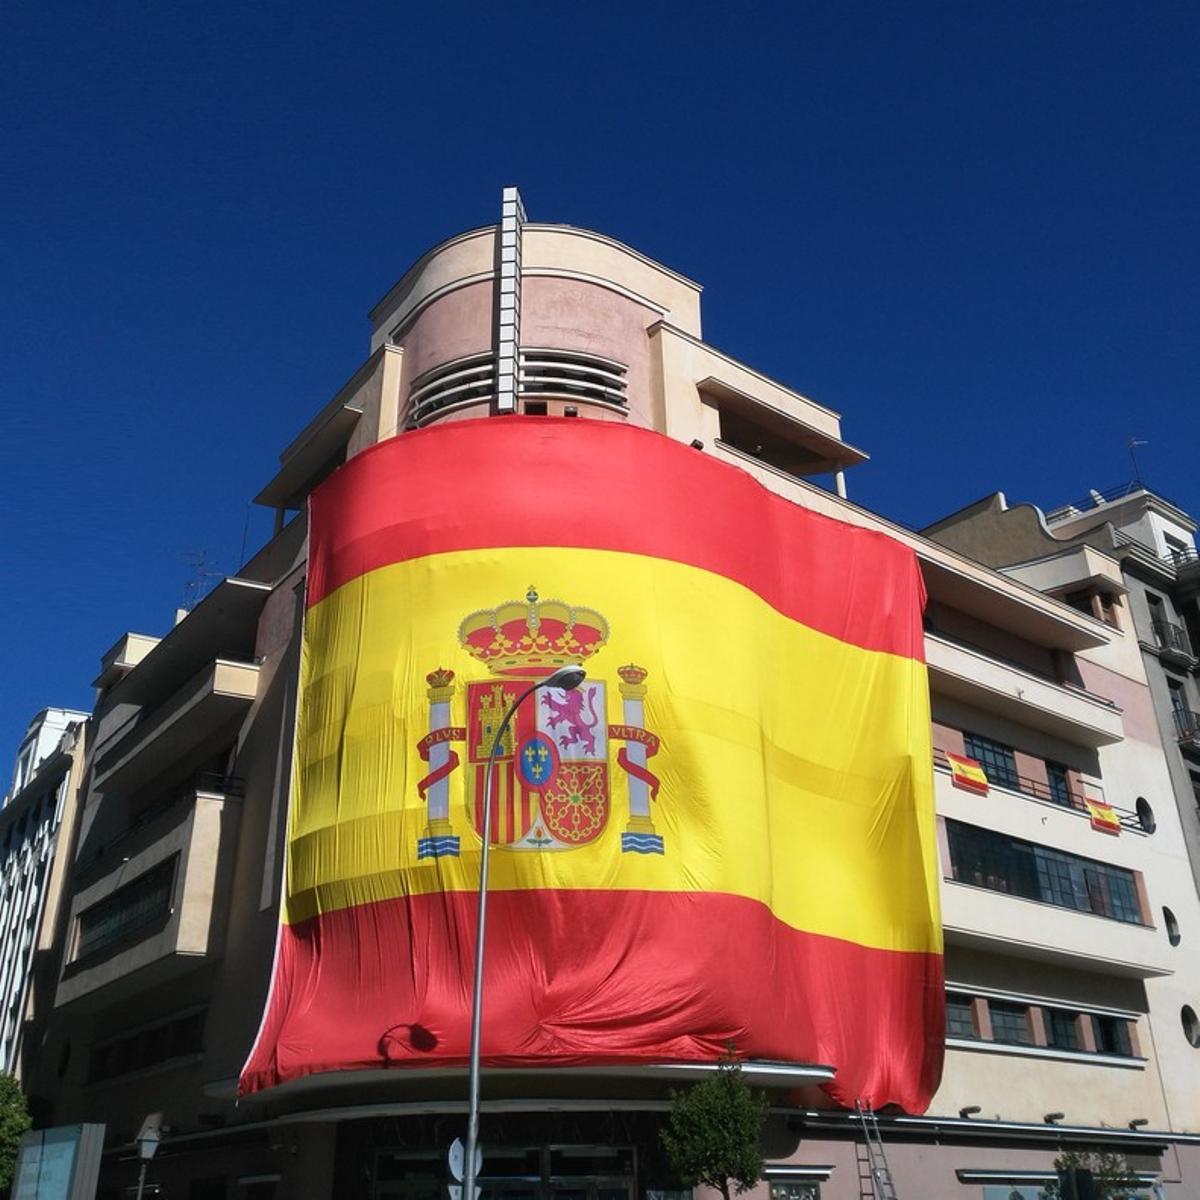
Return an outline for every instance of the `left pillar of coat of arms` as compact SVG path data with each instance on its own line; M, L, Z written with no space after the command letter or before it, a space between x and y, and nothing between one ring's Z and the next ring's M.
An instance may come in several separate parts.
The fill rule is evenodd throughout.
M428 824L424 833L418 840L418 859L459 856L460 838L453 833L449 816L449 776L458 764L458 756L450 743L463 732L451 726L451 700L454 693L455 671L440 667L426 676L429 711L429 733L419 742L419 751L423 760L429 764L430 772L417 786L427 805Z

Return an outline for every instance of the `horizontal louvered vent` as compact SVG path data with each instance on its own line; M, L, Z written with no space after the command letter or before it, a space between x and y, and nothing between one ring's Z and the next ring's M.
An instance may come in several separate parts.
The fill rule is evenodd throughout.
M521 353L521 395L526 396L557 396L623 407L627 401L626 367L622 364L594 355L562 350L524 349Z
M619 408L626 406L627 368L622 364L594 355L558 350L527 349L521 351L520 395L524 397L557 397ZM406 427L415 429L448 412L492 400L495 394L495 361L491 352L459 358L427 371L413 381L409 397Z
M457 359L426 372L413 381L409 397L407 425L411 428L426 424L435 417L448 411L485 401L490 401L495 392L495 368L493 355L489 352Z

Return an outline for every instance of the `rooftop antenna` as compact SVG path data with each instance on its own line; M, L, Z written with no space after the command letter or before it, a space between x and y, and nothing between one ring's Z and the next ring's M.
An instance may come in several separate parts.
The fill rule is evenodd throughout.
M1128 447L1133 468L1133 484L1141 484L1141 478L1135 451L1137 446L1143 446L1149 444L1148 441L1131 436L1128 440Z
M184 586L181 610L186 613L191 611L223 576L223 572L214 568L210 563L205 548L195 552L181 555L181 560L192 568L192 575Z

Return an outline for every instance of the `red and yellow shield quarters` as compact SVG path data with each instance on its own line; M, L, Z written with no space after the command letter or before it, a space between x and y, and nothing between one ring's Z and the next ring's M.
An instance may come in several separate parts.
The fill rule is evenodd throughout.
M833 1065L830 1101L923 1110L940 1077L944 1016L929 704L923 654L921 578L912 551L882 534L833 521L768 492L746 473L657 434L616 423L523 416L448 423L400 435L354 456L310 498L309 571L282 919L267 1013L240 1083L245 1093L317 1072L416 1068L460 1071L467 1059L487 760L505 711L519 693L567 663L588 673L574 692L539 688L521 705L500 746L492 796L483 1057L489 1067L638 1067L716 1062L732 1038L745 1058Z
M593 842L607 826L610 807L609 741L626 742L616 759L625 777L630 825L622 839L624 853L663 853L663 842L651 819L650 800L657 796L659 782L646 762L659 748L658 738L642 727L647 670L631 664L620 669L623 723L608 725L606 681L590 677L575 690L542 688L517 710L495 756L491 800L491 843L512 850L565 850ZM531 585L524 599L473 613L458 626L459 645L493 672L491 678L466 683L466 726L439 723L453 720L447 702L454 694L454 672L442 668L429 675L430 728L418 747L446 746L453 740L466 740L465 808L472 827L481 836L484 826L485 778L489 757L506 711L528 686L565 664L593 659L609 639L609 624L595 611L541 598ZM416 843L419 858L458 856L461 844L448 822L450 775L459 761L443 751L429 774L416 785L428 808L429 824Z

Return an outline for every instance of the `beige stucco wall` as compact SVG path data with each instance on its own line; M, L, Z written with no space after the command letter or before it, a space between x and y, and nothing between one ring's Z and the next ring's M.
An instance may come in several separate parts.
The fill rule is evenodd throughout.
M589 281L553 276L527 275L523 283L521 337L522 347L563 349L595 354L624 364L627 368L628 419L635 424L654 427L650 366L650 351L646 329L659 315L616 291Z
M425 304L446 290L460 287L466 282L486 280L489 289L494 266L495 227L487 227L459 235L431 249L416 263L372 310L371 353L395 337Z
M661 318L696 337L701 336L700 287L676 272L606 235L569 226L529 223L523 229L522 264L525 284L540 275L555 272L586 280L599 281L622 290L643 307L655 310Z

